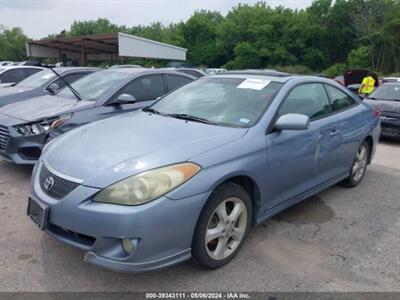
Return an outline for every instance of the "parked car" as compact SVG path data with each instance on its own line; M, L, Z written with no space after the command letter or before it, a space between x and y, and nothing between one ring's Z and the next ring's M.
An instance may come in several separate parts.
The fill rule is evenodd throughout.
M139 65L126 64L124 65L113 65L109 67L109 69L122 68L143 68L143 67Z
M343 75L339 75L335 77L334 76L333 80L344 86L344 77Z
M226 72L227 70L228 69L218 68L208 68L204 70L206 71L205 72L209 75L215 75Z
M195 77L198 78L202 77L207 76L207 73L200 69L194 68L177 68L176 71L179 72L187 74Z
M396 83L400 83L400 77L384 77L383 79L382 77L382 82L385 83L391 83L389 82Z
M40 67L30 66L7 66L9 65L0 67L0 87L11 86L16 84L28 77L44 69L44 68Z
M378 87L375 91L365 98L365 102L375 108L381 111L381 120L382 130L381 135L385 137L400 140L400 83L385 83Z
M332 80L317 77L282 75L265 72L254 75L244 72L227 73L221 75L201 78L167 95L151 106L138 111L103 120L74 130L50 142L46 147L33 173L33 184L28 206L28 214L41 229L62 242L86 252L85 261L103 267L120 271L146 271L170 266L193 258L201 267L212 269L225 265L238 253L251 227L310 196L339 182L352 187L360 183L373 157L380 130L379 117L373 109Z
M44 95L53 95L66 86L65 80L66 82L71 83L81 78L98 70L100 70L97 68L71 67L53 68L54 72L49 69L44 69L26 78L14 86L0 89L0 107L2 107L9 104ZM59 78L56 74L57 73L62 78Z
M51 139L79 126L123 113L138 109L151 104L158 97L194 80L194 77L172 71L165 71L154 69L123 68L119 69L105 70L93 73L71 84L72 90L67 87L54 96L48 95L7 105L0 109L0 158L19 164L34 164L39 157L44 144ZM142 123L142 127L147 125Z
M11 61L1 61L0 64L0 66L4 66L11 65L14 63Z

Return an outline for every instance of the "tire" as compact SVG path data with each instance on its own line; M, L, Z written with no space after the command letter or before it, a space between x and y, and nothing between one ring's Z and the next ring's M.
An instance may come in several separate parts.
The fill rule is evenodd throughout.
M192 243L192 260L200 267L206 269L216 269L226 264L235 257L241 248L246 238L251 226L252 220L252 204L248 193L239 185L232 183L226 183L215 190L211 195L204 207L197 223ZM217 238L211 239L215 236ZM223 213L224 209L226 214Z
M369 145L365 140L360 146L357 152L352 165L350 172L349 177L342 181L341 184L346 187L356 187L362 180L365 174L367 168L368 162L368 160L370 156L370 150Z

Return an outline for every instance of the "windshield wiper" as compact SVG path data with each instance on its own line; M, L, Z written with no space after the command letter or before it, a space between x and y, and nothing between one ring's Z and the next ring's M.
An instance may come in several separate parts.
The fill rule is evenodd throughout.
M70 83L57 73L53 68L49 68L56 76L62 80L71 91L78 100L79 101L83 100L82 99L81 96L70 84Z
M186 114L167 114L167 116L168 116L180 119L192 121L208 124L213 125L217 125L217 123L206 119L204 118L194 116Z
M143 108L142 111L149 112L155 114L163 115L162 114L162 113L157 110L156 110L153 108L149 106L147 106Z

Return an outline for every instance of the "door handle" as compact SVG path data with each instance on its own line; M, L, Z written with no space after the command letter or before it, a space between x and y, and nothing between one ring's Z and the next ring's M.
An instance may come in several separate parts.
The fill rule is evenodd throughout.
M328 134L332 137L338 135L340 132L340 130L338 129L336 129L332 131Z

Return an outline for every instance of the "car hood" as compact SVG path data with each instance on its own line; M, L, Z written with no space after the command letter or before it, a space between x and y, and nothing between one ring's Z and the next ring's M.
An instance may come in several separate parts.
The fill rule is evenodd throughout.
M57 117L57 116L85 109L95 106L95 101L79 101L72 99L48 95L10 104L5 106L0 109L0 114L26 121L27 122L31 122L48 118Z
M141 111L136 111L100 121L75 129L52 141L45 150L42 159L54 169L66 175L83 180L85 185L99 188L103 188L120 180L147 170L171 164L187 161L202 153L234 141L244 136L248 129L216 126L146 113Z
M9 95L18 93L27 91L32 89L21 87L5 86L1 86L3 87L0 87L0 97Z
M395 101L375 100L370 99L372 100L365 99L364 102L373 107L379 108L378 109L382 112L391 112L400 113L400 101Z

